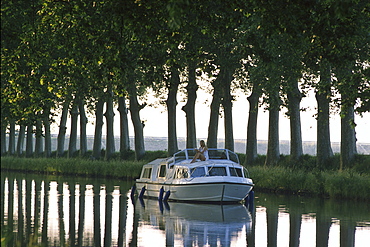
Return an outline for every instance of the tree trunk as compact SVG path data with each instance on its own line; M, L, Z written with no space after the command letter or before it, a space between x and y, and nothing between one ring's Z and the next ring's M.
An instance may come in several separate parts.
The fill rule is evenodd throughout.
M7 125L5 123L4 119L2 119L1 124L1 156L5 155L7 150L6 149L6 133Z
M25 125L21 124L20 127L18 136L17 147L17 155L20 156L23 154L24 142L26 128Z
M49 117L50 113L50 109L46 109L44 113L43 120L44 127L45 133L45 157L47 157L47 158L51 156L51 151L52 153L51 146L51 135L50 124Z
M193 61L189 62L189 81L187 87L186 85L187 95L187 103L182 108L186 115L186 126L187 130L186 145L187 148L193 148L197 147L196 133L195 114L195 102L196 104L198 86L196 82L196 65Z
M143 132L144 124L141 120L140 117L140 111L144 106L140 105L137 99L136 87L132 87L134 88L129 89L129 95L130 107L131 119L133 124L135 137L134 136L134 140L135 152L136 160L140 160L144 157L145 153L144 136Z
M174 154L174 153L178 151L177 137L176 122L176 116L177 96L178 86L180 83L179 73L177 69L176 68L172 68L170 81L168 85L168 96L166 102L168 117L168 152L170 156Z
M64 150L65 138L67 127L66 128L67 119L68 115L69 101L65 101L63 105L62 113L59 126L59 131L57 140L57 157L62 157L64 154Z
M250 107L249 112L247 130L246 156L245 165L252 165L254 164L258 154L257 153L257 124L258 116L259 98L261 94L259 88L254 84L252 94L247 98L249 102Z
M266 166L276 165L278 161L280 156L279 145L279 104L277 103L277 104L273 105L275 104L270 105L269 112L269 119L268 140L268 144L265 165ZM269 96L271 97L275 97L275 102L279 102L278 101L279 96L277 92L275 95Z
M298 81L294 81L294 88L290 89L287 94L288 100L288 106L290 122L290 161L296 162L300 159L303 154L302 141L301 125L300 112L300 104L302 97L302 95L298 87Z
M27 132L26 147L26 157L31 157L33 154L33 126L32 124L28 124L27 128Z
M69 143L68 156L69 158L73 157L75 153L77 150L77 135L78 117L79 113L78 112L78 103L75 101L74 100L72 108L70 112L71 118L71 127Z
M10 155L14 155L15 153L15 122L14 120L10 120L9 123L10 128L9 129L9 141L8 154Z
M317 116L317 148L316 152L317 160L317 166L322 169L328 162L329 158L333 156L333 152L331 147L330 134L330 105L329 107L330 101L330 82L331 80L330 69L326 70L324 69L320 75L321 79L320 81L320 85L324 85L323 87L318 89L315 95L316 98L318 111Z
M222 89L221 84L222 86L222 69L217 77L213 83L213 88L214 88L212 101L211 103L210 110L211 110L208 130L208 134L207 145L210 148L217 148L218 127L219 117L220 105L221 101Z
M230 89L231 82L233 79L232 71L228 68L226 68L225 71L225 75L223 79L223 95L222 104L224 112L224 118L225 140L225 148L234 151L234 147L233 126L232 105L232 98L231 94Z
M36 156L40 156L43 152L43 146L44 146L43 142L43 138L42 121L39 119L36 120L36 124L35 139L36 137L35 144L35 154ZM40 117L39 115L38 117Z
M108 160L112 157L115 152L114 130L114 118L113 99L113 95L112 90L111 88L107 91L108 95L106 103L106 111L104 115L106 119L107 130L106 141L106 148L105 159Z
M357 152L356 145L355 127L354 116L354 105L349 106L343 105L341 107L341 134L340 157L340 171L344 168L349 167L353 164L354 157Z
M101 99L99 99L96 103L95 116L96 120L95 121L95 131L94 136L93 153L93 157L96 159L100 159L101 155L102 133L102 128L104 123L103 119L103 115L104 101Z
M127 113L128 115L128 110L126 106L126 98L124 97L119 97L118 100L118 110L120 113L120 153L121 159L126 159L128 153L130 149L129 134L128 122L128 118Z
M84 100L80 100L78 104L79 109L80 121L80 155L83 156L86 154L87 150L87 140L86 127L88 120L88 119L86 116L84 104Z

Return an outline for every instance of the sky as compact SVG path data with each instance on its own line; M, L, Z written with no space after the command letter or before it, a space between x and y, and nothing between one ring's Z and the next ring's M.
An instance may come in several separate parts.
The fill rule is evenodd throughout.
M148 136L164 137L167 136L167 112L165 112L165 106L157 109L150 108L142 110L142 117L145 122L144 134ZM316 120L314 116L316 113L316 101L314 95L311 95L302 99L301 108L307 108L307 110L301 113L302 141L316 141ZM239 94L236 101L233 104L233 113L234 139L246 139L247 126L249 107L249 103L246 95ZM196 106L196 118L197 138L206 138L207 136L210 111L209 107L212 97L203 91L198 93L198 98ZM370 113L365 113L362 117L355 115L355 121L357 125L356 131L358 142L366 143L370 143ZM259 109L258 115L257 140L268 140L268 111L264 111L263 107ZM290 140L290 126L289 119L283 114L287 111L283 109L280 115L279 122L279 130L280 140ZM185 114L180 108L186 103L179 101L177 115L177 129L178 137L186 137L186 121ZM340 142L340 117L338 113L331 116L330 122L331 142ZM219 121L219 138L224 138L224 130L223 117Z
M142 119L145 123L144 134L147 137L167 137L167 114L165 106L160 106L156 108L147 106L139 112ZM301 104L301 108L307 108L307 110L301 113L302 141L316 141L316 120L314 116L316 112L316 101L313 94L303 98ZM210 106L212 95L199 88L198 93L196 107L196 122L197 138L206 140L207 136L210 111ZM236 100L233 104L233 113L234 139L246 139L247 126L249 106L246 95L239 93L236 98ZM370 113L366 113L361 117L356 114L355 119L357 125L356 130L356 135L358 143L370 143ZM260 107L258 115L257 140L268 140L268 112ZM180 109L184 104L179 95L177 110L177 137L186 137L186 122L185 113ZM280 113L279 130L280 140L290 140L290 128L289 119L284 115L285 109ZM331 138L331 142L340 142L340 115L337 113L331 116L330 124ZM87 135L94 135L94 118L90 114L87 129ZM218 138L224 138L224 127L223 123L224 119L220 117L219 124L219 131ZM119 135L119 112L115 111L115 135ZM133 127L129 118L129 128L130 136L134 135ZM53 125L53 133L58 133L57 124ZM153 104L155 101L154 96L148 98ZM105 135L105 130L106 126L104 124L103 129L103 135Z

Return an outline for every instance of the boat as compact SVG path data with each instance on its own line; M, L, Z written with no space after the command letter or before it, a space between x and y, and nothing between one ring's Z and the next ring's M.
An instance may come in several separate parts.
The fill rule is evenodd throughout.
M143 166L141 173L140 178L136 179L136 192L142 197L157 198L161 200L184 201L220 203L234 203L243 201L253 189L254 184L246 168L240 165L238 155L227 149L215 149L211 148L207 150L209 158L204 161L197 160L196 162L192 163L193 158L196 153L195 149L185 149L174 154L171 158L157 159Z

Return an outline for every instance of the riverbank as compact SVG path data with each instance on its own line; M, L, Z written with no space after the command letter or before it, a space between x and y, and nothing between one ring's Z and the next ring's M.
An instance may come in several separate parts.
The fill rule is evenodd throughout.
M343 198L359 200L370 200L370 162L370 156L366 155L362 155L357 158L357 163L350 169L339 171L330 165L324 170L317 169L314 165L314 157L310 156L305 156L300 164L296 166L291 165L288 161L288 157L282 156L278 165L273 167L266 167L262 165L256 165L247 167L251 177L255 184L255 190L315 196L319 196L335 198ZM26 173L39 173L53 175L62 175L92 177L100 177L132 180L140 176L141 169L144 164L158 157L166 157L166 152L148 152L145 160L141 161L127 160L128 161L114 160L108 161L92 160L81 158L74 158L70 159L64 158L31 158L1 157L1 170L6 171L16 171ZM339 157L333 157L333 165ZM258 158L263 161L263 155ZM245 158L240 155L241 161Z

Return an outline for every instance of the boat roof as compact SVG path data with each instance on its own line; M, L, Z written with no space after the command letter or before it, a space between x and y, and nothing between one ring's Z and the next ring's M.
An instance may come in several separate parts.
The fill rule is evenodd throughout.
M158 158L143 166L147 167L150 166L152 167L157 166L164 164L166 164L169 166L177 165L181 165L186 166L190 168L207 165L225 164L240 165L238 155L235 153L227 149L223 149L209 148L208 151L209 159L205 161L190 163L196 153L195 149L185 149L180 151L176 153L171 157L167 158Z
M185 160L181 162L177 162L176 164L172 163L171 166L173 165L187 167L191 169L191 168L207 166L227 165L236 166L241 166L240 164L227 160L212 160L202 161L191 163L189 162L192 160Z
M238 155L230 150L226 149L209 148L208 150L208 154L209 158L208 161L217 160L221 160L225 161L225 160L240 164L239 163L239 160ZM183 150L178 152L173 155L172 165L173 164L180 163L184 163L184 161L188 160L193 158L196 153L196 149L185 149Z

